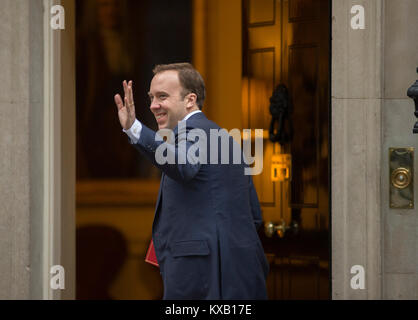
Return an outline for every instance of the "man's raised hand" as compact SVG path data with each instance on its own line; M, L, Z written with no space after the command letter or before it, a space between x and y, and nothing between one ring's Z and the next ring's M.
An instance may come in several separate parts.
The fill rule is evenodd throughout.
M135 121L136 118L135 109L133 98L133 92L132 88L133 82L130 80L128 84L125 79L123 82L124 94L124 102L120 95L116 94L114 98L116 105L118 109L118 115L121 126L126 130L130 129Z

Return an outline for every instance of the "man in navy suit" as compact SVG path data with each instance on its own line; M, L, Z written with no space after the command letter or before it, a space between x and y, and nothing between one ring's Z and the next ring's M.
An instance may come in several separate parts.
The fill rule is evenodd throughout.
M204 157L206 161L197 161L186 156L194 142L187 138L187 134L197 129L209 137L211 132L220 130L219 126L207 119L201 111L205 97L204 81L198 72L188 63L158 65L154 70L154 76L151 82L149 94L151 102L150 108L154 115L160 129L173 129L174 140L165 151L167 157L171 152L176 162L165 163L158 159L158 148L168 143L136 119L132 90L132 81L123 83L125 96L123 102L120 95L115 96L119 119L124 132L129 136L131 144L162 171L162 176L152 231L155 250L164 284L164 299L267 299L266 280L269 268L257 231L262 223L261 211L251 176L244 174L245 164L232 162L226 164L221 161L221 148L211 146L211 139L205 139L207 154L194 154L200 159ZM230 142L228 151L232 157L232 137L228 136ZM215 151L219 151L217 157L211 156ZM181 156L187 161L178 161Z

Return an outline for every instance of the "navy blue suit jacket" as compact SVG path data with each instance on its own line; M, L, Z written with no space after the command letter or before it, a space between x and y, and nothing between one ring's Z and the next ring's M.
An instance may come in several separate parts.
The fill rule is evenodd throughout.
M220 151L218 164L209 164L210 154L209 129L221 129L218 125L207 119L203 113L198 113L191 116L186 122L186 132L196 128L204 130L208 138L208 164L158 164L155 159L155 151L162 142L155 139L155 132L143 125L139 141L133 145L163 172L156 208L152 233L156 254L164 284L164 299L267 299L266 280L269 268L257 231L262 223L261 212L257 195L250 175L244 175L245 164L231 164L221 164ZM175 149L178 153L179 136L176 128L173 132L176 134ZM230 137L230 151L232 156L232 137ZM187 141L187 150L194 142Z

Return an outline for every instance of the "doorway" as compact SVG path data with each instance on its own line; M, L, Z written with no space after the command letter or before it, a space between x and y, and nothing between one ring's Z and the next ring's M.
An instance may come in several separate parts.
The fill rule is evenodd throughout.
M271 270L268 280L269 299L328 299L330 295L330 217L329 212L330 187L329 183L330 171L329 107L330 75L330 0L191 0L182 2L188 6L183 11L178 5L154 11L160 15L171 12L177 15L189 12L189 17L197 14L204 19L204 23L193 21L184 24L183 34L189 35L189 40L185 40L189 54L170 55L179 61L192 61L203 74L208 88L207 115L222 127L229 129L238 128L264 129L264 169L261 175L253 177L262 208L265 227L259 230ZM104 230L120 241L126 253L110 286L110 296L116 299L160 299L162 291L162 285L157 268L144 264L143 259L150 238L154 206L158 190L158 173L143 167L134 172L120 172L115 176L100 176L100 172L117 172L95 165L96 161L91 161L91 168L80 160L77 164L78 181L77 186L77 225L81 227L93 224L109 225L119 230L126 239L109 230ZM277 121L273 126L273 134L286 133L275 142L269 140L271 119L269 99L280 84L283 92L287 92L288 110L280 129ZM151 73L139 70L132 76L139 77L135 82L145 86ZM137 19L138 30L147 33L152 23ZM154 55L148 64L174 62L172 57L168 60ZM138 161L132 153L121 156L123 161ZM94 43L84 48L88 57L98 45ZM86 124L91 114L87 108L81 111ZM95 76L101 80L104 69L96 66ZM82 144L77 143L77 154L92 151L88 147L80 150ZM148 54L145 45L136 55ZM196 33L195 25L201 25L203 32ZM201 35L207 41L196 41L196 35ZM100 0L106 5L111 5L111 0ZM112 57L100 56L95 62ZM137 0L135 4L135 12L140 12ZM77 128L78 141L83 130ZM161 48L154 48L151 52L161 52ZM80 8L77 8L77 18L81 17ZM95 67L91 64L79 70ZM85 99L99 99L91 95ZM110 102L113 91L108 91ZM137 179L128 179L133 174Z
M265 132L264 149L264 169L262 174L253 177L262 208L265 227L260 233L270 265L271 270L268 281L269 299L330 299L330 293L330 222L330 145L329 141L330 115L329 108L330 96L330 0L243 0L243 122L245 128L263 128Z
M77 171L76 240L76 298L85 300L94 299L145 299L150 300L162 298L162 283L158 268L148 264L144 260L151 237L152 224L159 186L160 172L155 168L130 145L126 134L122 132L113 98L116 93L122 93L122 80L133 80L137 119L152 129L157 129L155 119L148 107L148 92L154 64L191 61L191 0L170 1L134 0L76 0L76 27L77 59L76 63L77 115Z

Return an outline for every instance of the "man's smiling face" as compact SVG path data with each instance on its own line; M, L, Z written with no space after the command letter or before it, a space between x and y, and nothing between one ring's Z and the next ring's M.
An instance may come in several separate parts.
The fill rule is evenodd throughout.
M159 129L167 128L168 129L174 129L177 125L187 114L187 99L182 97L183 90L178 77L178 72L173 70L168 70L156 74L151 82L149 94L151 104L150 108L156 119Z

